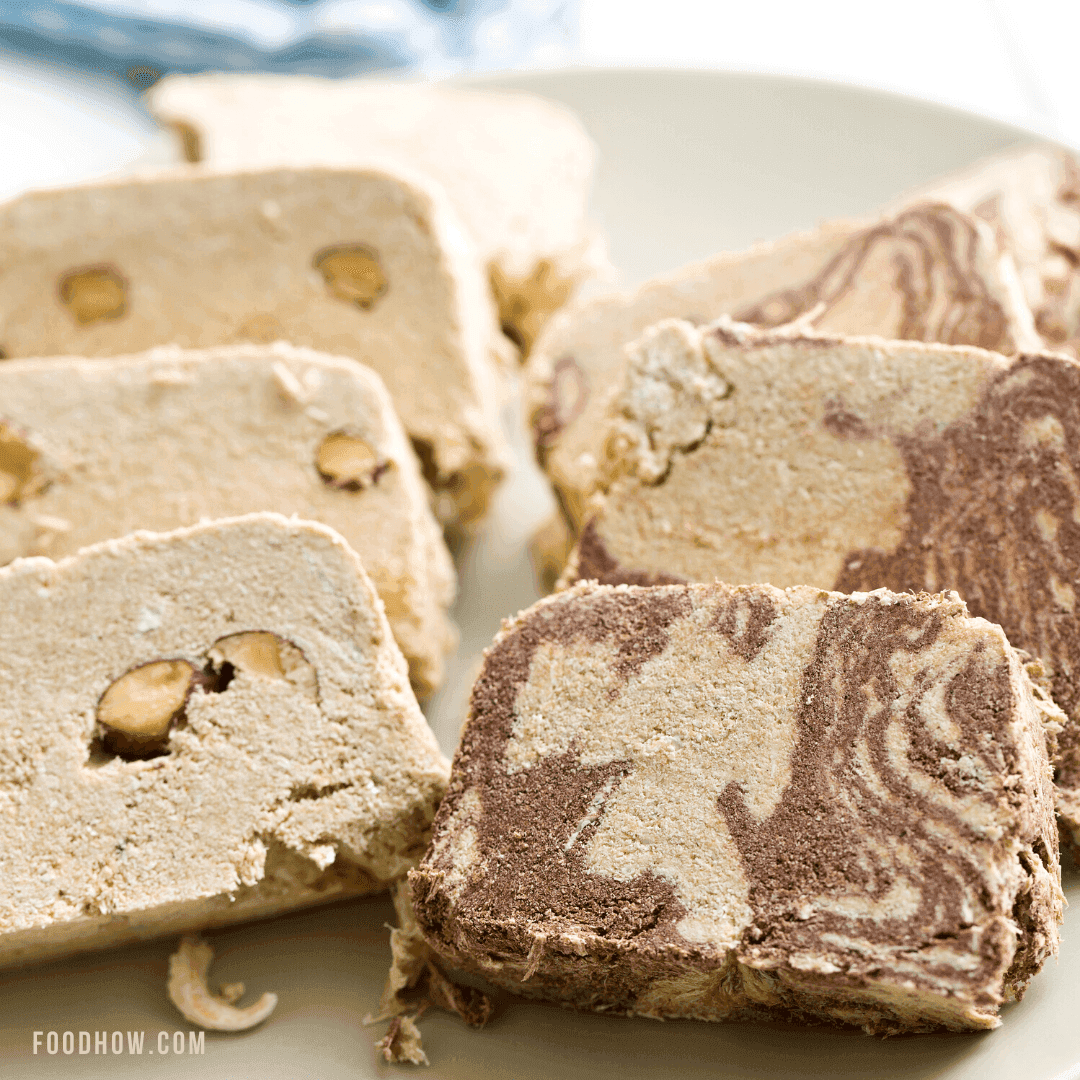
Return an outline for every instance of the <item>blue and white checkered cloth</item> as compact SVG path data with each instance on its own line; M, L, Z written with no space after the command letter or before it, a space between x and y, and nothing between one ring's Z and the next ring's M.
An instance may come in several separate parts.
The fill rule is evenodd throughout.
M576 39L577 0L0 0L0 48L94 70L115 71L150 83L158 74L214 70L302 72L333 77L374 70L409 70L431 75L554 64L567 56Z

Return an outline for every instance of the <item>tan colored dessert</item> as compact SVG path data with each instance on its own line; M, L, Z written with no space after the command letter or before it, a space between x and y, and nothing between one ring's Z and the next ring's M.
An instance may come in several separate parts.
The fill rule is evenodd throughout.
M648 588L585 585L541 601L506 624L486 656L428 853L409 878L418 921L428 943L449 961L513 992L606 1012L656 1018L824 1020L857 1025L872 1033L995 1028L1000 1003L1016 999L1056 946L1062 905L1051 779L1037 704L1020 660L999 627L971 617L955 594L910 596L881 591L846 596L814 589L715 584Z
M990 223L1002 249L1013 256L1037 329L1049 348L1066 350L1080 358L1080 160L1057 146L1027 144L941 179L905 197L905 201L941 200Z
M1080 364L1064 356L1032 355L1010 359L984 350L928 344L761 333L727 320L705 329L672 319L650 330L630 352L627 374L607 435L606 496L598 497L566 576L638 584L676 580L801 583L848 592L886 587L898 591L957 590L974 614L1001 625L1013 645L1040 659L1054 697L1069 719L1053 753L1066 839L1080 845L1080 637L1074 613L1080 576Z
M592 272L593 257L585 213L595 148L575 116L561 106L526 93L354 79L330 80L310 76L216 74L166 76L147 93L151 112L178 132L184 158L230 168L367 163L373 155L398 160L441 183L487 264L505 329L526 351L547 317L565 302L581 278Z
M838 221L739 253L727 253L649 282L633 293L599 298L559 314L539 341L527 368L527 401L540 460L575 531L583 526L586 504L597 483L603 419L623 377L625 347L649 326L669 316L705 323L725 314L763 327L776 327L801 318L824 332L978 345L1005 353L1041 347L1009 256L1000 253L988 225L947 206L925 204L873 222Z
M381 375L439 497L436 505L443 520L472 521L482 514L507 457L498 413L496 370L491 358L500 338L490 298L470 244L440 195L385 171L323 168L229 174L188 170L25 195L0 207L0 347L7 357L58 355L116 356L170 343L196 348L279 339L360 360Z
M404 874L423 852L448 768L408 686L406 667L359 560L340 536L321 525L261 513L162 534L143 533L91 547L66 560L24 559L0 570L0 635L4 688L0 701L0 809L5 835L0 850L0 967L158 935L251 919L342 896L381 890Z
M143 528L162 531L214 518L267 510L323 522L339 532L360 555L380 596L417 693L428 694L441 681L444 657L457 641L447 613L455 592L455 574L413 453L383 385L375 374L356 362L278 343L189 351L166 347L137 356L100 361L67 357L0 363L0 488L0 548L0 564L25 555L65 556L87 545Z

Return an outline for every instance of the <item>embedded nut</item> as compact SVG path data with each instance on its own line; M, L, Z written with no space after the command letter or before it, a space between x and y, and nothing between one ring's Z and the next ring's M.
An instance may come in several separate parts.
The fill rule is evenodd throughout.
M38 453L29 446L22 437L6 424L0 421L0 504L17 504L23 499L41 489L41 479L37 469Z
M533 344L550 316L565 304L573 291L574 279L560 273L558 267L550 260L541 258L528 277L510 277L498 265L491 265L490 282L499 312L503 331L521 351L523 361L528 356Z
M380 464L375 450L361 438L344 432L333 432L323 440L316 453L316 468L323 480L330 485L352 491L357 491L373 484L387 467L386 463Z
M261 678L287 681L312 698L317 695L317 682L314 670L300 649L280 636L266 631L248 631L224 637L215 642L209 653L210 660L217 666L228 664L237 670Z
M285 675L281 660L279 645L280 639L273 633L259 631L237 634L221 639L215 643L211 656L216 652L221 660L231 663L235 667L246 672L268 678L284 679Z
M387 290L388 282L374 251L362 245L341 245L323 248L313 256L313 265L322 275L330 293L337 298L354 304L363 309L369 309Z
M115 268L108 265L96 265L73 270L64 275L59 284L60 299L80 325L89 325L102 320L118 319L127 312L127 283Z
M171 724L183 710L196 678L196 668L186 660L159 660L132 669L112 683L101 696L97 708L97 720L106 727L137 740L161 740L168 732Z
M180 150L184 161L188 163L198 163L203 159L202 146L202 141L200 133L192 124L175 119L168 122L168 126L174 130L180 145Z
M241 1031L250 1029L268 1018L277 1005L277 995L265 992L256 1003L244 1009L236 1008L229 999L236 1000L235 991L243 992L242 983L223 987L221 996L212 994L207 983L207 975L213 956L213 948L197 934L186 934L180 940L177 951L169 959L168 992L169 998L187 1020L206 1029L224 1031Z

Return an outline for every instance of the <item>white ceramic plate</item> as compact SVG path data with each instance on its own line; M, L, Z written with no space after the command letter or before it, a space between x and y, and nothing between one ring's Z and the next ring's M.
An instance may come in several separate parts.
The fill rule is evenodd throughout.
M909 187L1024 139L1023 133L991 121L896 97L820 83L741 75L683 72L578 71L501 77L484 83L523 87L568 103L582 116L602 151L593 209L625 285L725 248L737 248L829 217L869 211ZM261 1029L241 1035L207 1035L203 1055L161 1055L159 1036L188 1030L164 995L168 942L151 944L0 975L0 1073L5 1078L213 1077L222 1080L339 1080L401 1074L376 1060L374 1044L384 1027L364 1028L360 1018L376 1005L389 959L386 929L393 912L383 900L369 900L217 933L214 982L245 981L254 993L273 988L281 997L276 1013ZM663 1023L576 1014L532 1003L511 1005L483 1032L468 1031L454 1016L430 1015L422 1025L433 1078L635 1080L662 1075L752 1078L853 1077L1058 1080L1080 1076L1080 1028L1074 1020L1080 981L1080 910L1067 916L1062 956L1036 979L1023 1003L1004 1009L1004 1025L992 1033L871 1039L855 1031L759 1024ZM122 168L139 158L160 158L163 145L129 96L102 83L87 86L40 69L28 72L0 62L0 144L9 149L0 194ZM537 598L524 545L552 504L520 437L519 469L500 493L484 534L461 558L460 649L446 687L429 706L429 717L445 749L453 750L478 656L501 619ZM33 1054L34 1032L77 1032L124 1032L124 1054ZM144 1033L143 1055L127 1053L127 1032ZM1066 890L1080 901L1080 876L1072 876Z

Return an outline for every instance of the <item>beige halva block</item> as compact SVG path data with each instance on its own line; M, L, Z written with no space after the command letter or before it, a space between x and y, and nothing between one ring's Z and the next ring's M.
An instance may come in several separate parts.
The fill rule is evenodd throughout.
M999 627L970 616L956 595L837 594L807 587L692 585L645 588L591 584L549 597L506 623L486 654L429 850L409 879L418 922L428 943L446 960L512 992L605 1012L658 1018L823 1020L860 1025L872 1033L995 1028L1000 1004L1021 996L1033 974L1056 952L1062 904L1051 776L1037 703L1023 665Z
M373 372L353 361L279 343L190 351L167 346L136 356L96 361L68 357L0 363L0 480L9 493L0 492L0 564L23 555L67 556L84 546L141 529L164 531L209 519L265 510L323 522L338 531L358 553L385 606L388 620L409 665L414 689L426 695L441 682L444 657L457 643L447 612L455 594L455 574L414 455L383 384Z
M423 852L449 768L409 689L406 666L358 558L339 535L324 526L261 513L162 534L143 533L95 545L57 563L43 557L20 560L0 570L0 816L0 967L187 929L223 925L339 897L380 890L401 877Z
M442 520L468 522L480 517L504 468L506 453L498 412L498 378L492 352L502 340L479 264L463 231L438 192L378 169L315 168L229 173L192 169L28 194L0 207L0 348L9 357L56 355L117 356L168 343L193 348L281 340L361 360L383 377L406 430L419 450Z
M759 326L776 327L801 318L824 332L978 345L1005 353L1041 346L1009 256L1000 253L989 225L947 206L922 203L876 221L838 221L739 253L726 253L651 281L632 293L601 297L559 313L539 341L527 367L526 397L539 456L575 533L583 526L586 502L597 485L603 418L622 380L625 347L654 322L671 317L706 323L725 314Z
M1048 348L1062 349L1080 358L1080 163L1074 155L1054 145L1028 144L977 163L970 168L942 178L904 197L903 202L943 201L990 223L1002 250L1012 254L1036 327Z
M929 344L763 332L725 320L704 329L673 319L652 328L629 352L628 372L607 427L604 487L568 565L566 577L641 583L681 580L805 584L846 592L873 590L957 591L974 614L1001 625L1012 644L1038 660L1046 685L1065 715L1048 716L1065 839L1080 846L1080 639L1075 614L1080 573L1080 364L1061 355L1035 354L1009 358L985 350Z
M586 222L586 205L595 152L591 141L577 119L564 107L527 93L356 79L331 80L308 76L213 74L167 76L147 92L150 109L162 122L176 129L185 158L230 168L367 163L373 156L394 159L439 182L474 240L488 270L505 329L526 351L549 315L564 304L580 280L590 274L600 259Z

